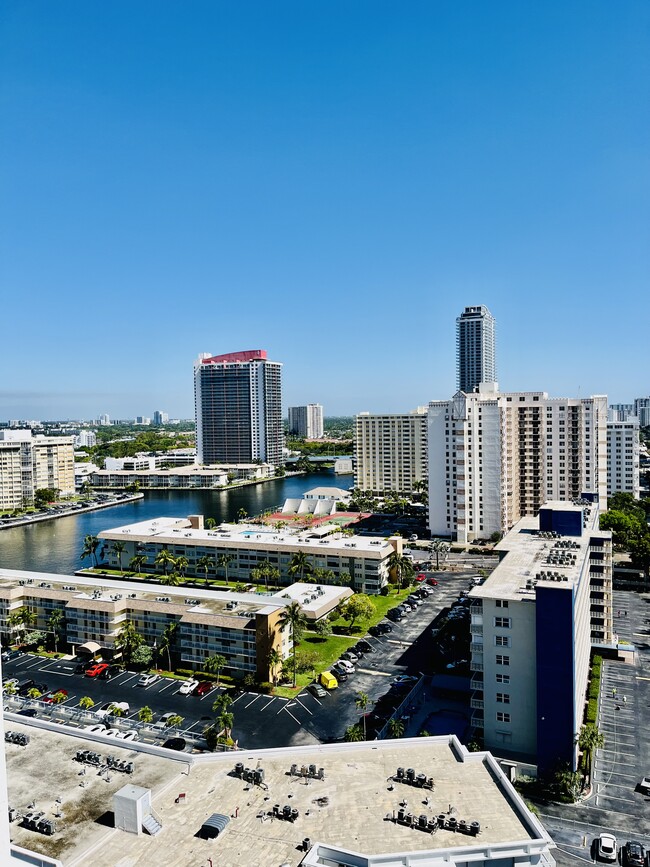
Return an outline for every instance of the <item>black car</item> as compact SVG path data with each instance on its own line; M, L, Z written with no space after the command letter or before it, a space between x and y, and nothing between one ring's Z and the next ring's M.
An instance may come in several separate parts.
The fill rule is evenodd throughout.
M183 751L186 746L186 740L181 737L173 737L168 739L162 744L163 748L178 751Z
M398 622L402 620L404 616L403 612L397 608L393 608L388 611L386 617L396 622Z
M374 653L375 649L368 641L361 639L355 646L355 651L360 651L365 654L368 653Z
M32 718L37 716L38 711L34 708L28 708L20 710L16 713L23 716Z
M333 665L330 670L339 682L345 682L348 678L348 674L343 668L339 668L335 665Z
M106 680L110 680L120 674L122 670L119 666L115 665L109 665L109 667L101 672L98 676L99 679Z
M645 849L639 842L633 841L628 841L623 848L622 859L623 867L644 867L645 859Z
M23 655L24 655L23 650L14 649L12 650L7 650L2 653L2 661L10 661Z
M21 696L25 697L31 689L36 689L42 694L47 692L47 687L45 684L36 682L32 679L28 679L18 684L17 693Z

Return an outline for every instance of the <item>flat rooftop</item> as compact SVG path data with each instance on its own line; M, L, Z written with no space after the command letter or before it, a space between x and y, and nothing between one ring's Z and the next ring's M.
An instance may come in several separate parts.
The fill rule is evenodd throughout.
M152 542L163 545L199 545L206 548L238 548L266 550L273 549L290 552L313 549L343 556L354 556L352 549L367 556L383 559L389 555L393 549L389 541L363 536L345 536L334 525L332 534L325 538L319 538L309 529L298 530L284 527L280 530L253 524L223 524L213 529L193 529L187 519L160 517L154 520L143 521L99 532L99 538L111 540L125 540L145 543Z
M32 742L25 748L7 744L7 764L10 806L24 812L32 801L52 819L57 795L62 800L56 835L51 839L12 825L12 835L15 843L60 858L65 865L149 867L154 863L174 867L205 863L208 856L222 867L300 865L305 853L299 849L304 838L348 851L376 855L381 853L412 852L438 860L444 850L492 847L515 843L524 847L548 844L550 839L513 790L489 753L469 753L451 736L189 756L182 762L127 749L97 743L7 720L6 728L28 732ZM127 782L152 790L153 807L164 828L157 837L138 836L113 829L97 820L112 809L112 795ZM442 829L433 834L412 829L389 820L405 800L409 811L432 819L442 813L481 824L478 838ZM73 755L81 748L128 756L137 768L132 776L113 773L108 781L89 769L84 777ZM225 830L216 840L204 841L196 836L203 822L215 812L231 818ZM409 768L434 779L433 791L391 781L398 767ZM264 786L248 783L233 773L236 762L264 772ZM323 780L289 775L293 764L325 769ZM295 808L299 815L294 823L270 817L274 804Z
M502 559L484 583L471 591L469 596L477 598L500 598L520 601L535 598L534 582L543 581L544 585L565 589L573 587L580 579L592 539L600 537L608 540L611 534L598 530L599 512L597 505L593 505L587 512L587 523L581 536L541 533L539 516L525 517L519 520L496 547ZM553 501L544 504L543 509L551 509L556 512L582 511L582 507L563 501Z

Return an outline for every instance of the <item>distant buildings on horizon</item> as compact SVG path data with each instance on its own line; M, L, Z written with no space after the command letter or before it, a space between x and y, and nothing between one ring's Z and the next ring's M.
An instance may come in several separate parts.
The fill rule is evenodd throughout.
M307 439L318 439L323 437L324 433L323 410L322 405L315 403L302 406L294 406L288 408L288 423L289 433Z

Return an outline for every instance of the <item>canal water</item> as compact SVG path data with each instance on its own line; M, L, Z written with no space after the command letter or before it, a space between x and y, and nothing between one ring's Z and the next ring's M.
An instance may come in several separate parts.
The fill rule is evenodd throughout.
M319 486L333 486L349 490L353 484L353 475L335 475L332 470L305 475L288 477L225 491L144 491L144 499L108 508L0 531L0 568L19 569L69 574L91 562L79 560L84 538L87 534L96 535L102 530L159 517L186 517L191 514L203 514L206 518L213 517L217 522L234 520L242 507L250 516L282 505L287 498L300 497L306 491Z

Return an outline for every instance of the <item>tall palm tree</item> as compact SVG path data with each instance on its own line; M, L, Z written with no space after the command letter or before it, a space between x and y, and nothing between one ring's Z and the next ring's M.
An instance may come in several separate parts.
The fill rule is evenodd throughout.
M370 700L368 694L361 692L356 695L355 704L358 710L360 710L362 713L363 730L364 740L367 740L366 733L366 719L365 712L368 706Z
M431 550L435 551L436 557L436 571L439 571L439 564L440 554L448 551L449 547L449 543L439 539L434 539L431 544Z
M142 554L136 554L130 559L129 564L129 569L134 572L140 575L143 567L147 561L146 555Z
M120 541L115 541L112 546L112 551L117 555L120 572L121 574L123 573L122 564L122 554L126 551L126 544Z
M226 585L229 586L228 575L228 566L236 557L232 554L223 553L218 556L217 561L217 566L224 570Z
M283 659L281 651L277 648L273 648L269 651L268 658L268 664L274 686L277 685L277 668L282 665Z
M189 562L188 558L182 555L176 558L175 567L183 579L186 577L185 573L188 566Z
M20 642L22 642L28 627L35 625L37 618L37 614L26 606L23 606L9 614L7 620L8 624L13 631L17 633Z
M219 684L221 670L227 665L227 660L223 655L215 654L206 659L203 666L205 671L211 674L216 674L217 678L217 687Z
M358 742L366 739L363 731L357 723L348 727L345 731L344 736L344 740L347 742Z
M130 662L133 652L144 643L144 638L137 630L133 622L127 619L122 625L114 642L116 649L121 650L125 662Z
M313 567L308 558L307 554L301 550L293 554L288 567L288 574L293 577L298 575L302 583L305 579L305 574L313 572Z
M148 706L143 706L138 712L138 720L145 724L152 723L154 716L153 710Z
M590 776L593 757L595 750L600 749L604 746L605 742L604 736L595 725L589 724L582 727L576 739L576 743L583 754L584 760L584 767L585 777Z
M80 555L80 559L84 559L89 556L93 558L95 567L98 566L97 550L100 545L99 537L89 534L84 537L83 549Z
M203 555L196 563L196 569L202 569L205 573L205 585L208 586L209 582L208 578L209 570L212 565L212 558L207 555Z
M296 687L296 643L294 639L295 633L305 626L306 620L304 612L299 603L294 601L287 605L280 615L278 622L281 629L289 628L291 633L292 640L293 682L293 686Z
M154 562L157 567L162 567L166 576L169 567L175 565L175 559L171 553L164 547L156 556Z
M171 660L171 650L175 642L179 627L178 621L170 621L163 631L158 648L159 653L165 652L167 653L168 663L168 670L172 671Z
M60 633L63 629L65 624L65 614L63 610L57 608L52 611L48 619L48 629L52 632L53 636L54 650L58 653L58 642L60 638Z
M181 582L181 576L175 570L169 573L165 573L159 577L160 584L167 586L178 586Z
M393 583L401 586L404 571L406 567L406 563L411 562L396 550L394 550L390 555L388 559L387 564L390 575L394 578Z

